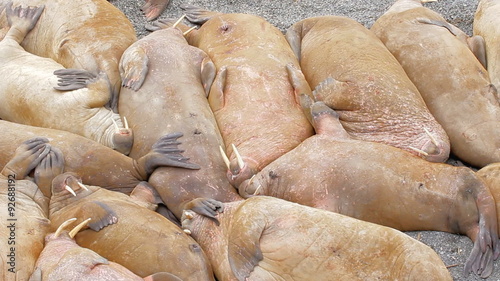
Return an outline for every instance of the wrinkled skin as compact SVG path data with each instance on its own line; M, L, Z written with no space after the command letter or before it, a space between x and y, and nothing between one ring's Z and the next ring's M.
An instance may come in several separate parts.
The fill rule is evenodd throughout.
M474 35L481 36L485 42L485 55L487 59L486 63L489 76L493 85L498 89L500 88L500 32L497 27L500 23L498 16L500 13L500 1L496 0L480 0L474 17L473 30Z
M168 0L145 0L145 2L141 9L145 15L146 19L149 21L151 21L159 17L167 7L170 1Z
M137 184L142 181L147 180L149 176L157 167L170 164L175 165L170 159L167 153L163 153L157 149L152 149L144 156L136 160L126 156L110 148L78 135L63 131L17 124L6 121L0 120L0 130L4 133L0 135L0 167L4 167L6 160L11 158L16 147L26 140L35 137L44 137L48 139L52 146L59 148L64 156L64 171L69 172L73 172L81 176L85 184L98 185L104 188L129 194ZM50 185L48 189L42 191L48 197L50 197ZM177 164L183 165L182 160L181 162Z
M310 206L335 212L363 220L395 228L402 231L431 230L465 234L474 242L474 248L465 266L467 272L471 270L486 278L491 272L494 258L499 254L496 208L494 200L485 184L469 168L453 166L441 163L431 163L400 149L383 144L352 139L341 125L336 114L321 102L315 102L311 108L314 124L317 134L309 138L296 148L270 164L252 179L244 182L240 187L239 192L245 198L255 195L267 195Z
M288 29L286 37L299 59L302 71L313 91L316 100L321 100L338 113L342 124L349 134L358 139L383 143L403 149L432 162L444 162L449 156L450 147L447 135L431 114L417 89L407 76L399 63L376 36L362 25L354 20L345 17L331 16L323 16L301 20ZM418 148L419 152L411 148ZM425 133L426 128L430 134Z
M135 31L130 21L121 11L106 1L98 0L76 0L72 1L58 0L51 1L41 0L14 0L14 6L22 5L45 5L45 9L37 25L23 42L22 46L29 52L44 57L51 58L66 68L84 69L96 75L100 72L104 72L110 81L110 88L101 93L103 100L115 110L121 83L118 68L118 63L122 54L127 47L137 40ZM0 26L6 25L5 13L0 13ZM0 5L8 2L12 0L1 0Z
M241 201L224 204L224 211L216 216L221 225L217 226L212 220L194 213L192 219L183 218L183 227L191 231L192 235L206 251L213 262L217 279L221 281L232 280L409 280L452 280L450 274L437 254L429 247L396 230L334 213L293 203L276 198L260 196Z
M78 178L71 174L66 173L55 178L53 182L49 213L53 230L64 221L73 217L78 218L77 223L86 218L91 218L88 229L80 231L75 237L76 241L80 246L89 248L105 258L121 264L136 274L143 277L159 272L169 272L184 280L213 280L213 273L204 253L197 243L176 225L152 210L141 205L155 197L141 195L132 197L95 186L87 186L88 190L85 190L77 184ZM77 196L73 196L65 188L66 184L73 189Z
M5 244L0 249L0 279L8 281L15 280L27 280L34 269L35 263L44 245L44 237L49 230L48 209L48 202L40 191L35 183L24 178L50 153L50 145L46 144L48 140L36 139L23 143L15 150L15 154L2 170L0 177L0 205L5 209L0 212L0 219L4 222L4 226L0 230L0 238Z
M419 1L399 0L383 15L375 22L371 29L382 41L401 64L408 75L420 92L430 111L445 130L449 137L451 145L451 152L463 161L473 166L481 167L500 160L500 106L498 101L496 88L491 84L487 71L483 66L478 58L482 57L480 49L474 42L480 38L470 38L456 27L446 22L442 16L431 10L422 6Z
M296 146L313 133L311 126L302 112L298 100L298 95L304 93L310 95L310 88L300 70L300 66L282 32L261 17L247 14L224 14L207 11L188 5L182 6L190 22L203 23L200 28L189 33L187 37L189 43L205 51L212 59L218 71L208 98L226 146L226 151L231 162L228 173L228 178L235 188L244 180L249 178L268 164ZM238 166L232 144L236 146L244 161L244 166Z
M85 71L78 71L77 78L84 79L83 82L68 81L72 87L63 88L68 91L55 90L59 87L58 79L72 79L75 71L64 69L64 66L51 59L40 57L26 51L19 45L29 30L20 24L18 18L18 9L7 6L6 10L7 17L13 26L0 43L0 75L5 77L0 87L0 102L3 106L0 112L0 118L13 122L36 126L63 130L78 134L91 139L125 154L129 153L133 140L132 131L115 129L113 120L120 128L124 127L119 115L103 106L110 100L107 95L109 84L107 77L102 74L95 76ZM36 9L32 9L27 11L38 10L41 18L48 15L42 13L43 7ZM35 27L38 27L37 18L31 18ZM56 76L56 71L65 73Z
M124 86L121 90L119 110L127 119L136 136L130 156L136 158L143 156L151 146L163 133L175 130L184 134L182 147L187 150L182 154L200 166L199 170L164 168L156 169L148 180L156 188L167 206L179 220L186 204L195 198L202 197L213 198L224 202L242 200L235 189L231 186L226 177L227 169L219 151L224 145L216 122L207 100L206 95L215 75L215 67L207 55L199 49L189 45L178 28L166 27L156 31L138 41L129 47L124 54L120 66ZM154 115L146 114L154 111Z

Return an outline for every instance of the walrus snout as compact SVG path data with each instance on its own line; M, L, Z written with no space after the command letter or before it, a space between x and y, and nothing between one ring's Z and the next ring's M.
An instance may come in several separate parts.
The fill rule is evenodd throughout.
M78 192L81 192L81 190L88 191L88 189L82 182L80 177L74 173L70 172L66 172L57 176L53 179L52 186L52 194L57 194L62 192L66 192L70 193L74 197L76 197Z

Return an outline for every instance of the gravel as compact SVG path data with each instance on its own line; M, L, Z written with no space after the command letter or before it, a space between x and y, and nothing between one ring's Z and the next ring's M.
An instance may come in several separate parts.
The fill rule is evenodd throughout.
M392 5L393 1L381 0L370 0L366 1L356 0L327 0L323 1L305 0L257 0L253 1L235 0L213 0L209 1L195 0L188 1L172 0L169 4L166 11L159 17L160 19L173 18L179 18L182 14L179 4L186 3L196 5L207 9L225 13L249 13L261 16L284 32L294 23L305 18L322 15L336 15L347 16L355 19L369 28L374 22L379 17ZM432 231L423 231L419 232L408 232L407 234L430 246L441 256L444 262L448 266L454 280L460 281L465 280L500 280L500 270L496 260L493 274L488 279L483 279L473 274L464 274L463 268L466 260L472 249L472 242L468 237L454 234ZM478 1L468 0L443 0L425 4L425 6L443 15L446 20L458 27L471 36L473 17ZM139 39L150 33L144 27L147 22L140 9L145 0L115 0L110 2L123 11L128 17L136 29Z

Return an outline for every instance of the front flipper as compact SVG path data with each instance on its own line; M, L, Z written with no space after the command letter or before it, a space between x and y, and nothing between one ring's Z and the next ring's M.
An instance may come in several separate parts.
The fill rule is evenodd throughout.
M145 79L148 72L148 67L149 59L145 51L140 45L136 45L127 49L122 56L119 66L120 75L122 80L122 86L131 89L135 91L139 90L143 83Z
M52 194L51 193L52 182L54 178L58 175L63 173L64 167L64 158L61 150L55 147L52 147L50 152L42 159L40 163L36 166L34 174L35 182L38 186L41 192L48 198L50 198Z
M73 91L87 88L88 90L83 93L83 104L91 108L104 107L110 100L111 86L108 78L105 73L100 73L96 75L88 71L80 69L62 69L54 71L54 73L58 78L58 86L53 88L60 91Z
M99 201L91 201L83 204L75 215L75 217L82 218L91 218L90 222L88 223L88 227L94 231L98 231L107 226L118 223L118 218L115 212L106 204Z
M224 209L224 204L214 199L202 198L197 198L187 203L184 209L187 210L191 210L199 214L209 218L215 222L218 227L220 224L216 216L219 213L223 213Z
M14 175L16 180L20 180L25 178L42 160L50 151L51 147L48 143L48 139L43 137L35 137L24 142L17 148L13 157L4 167L0 173L6 177Z
M88 84L95 80L97 76L85 70L77 69L61 69L54 71L54 75L58 76L58 87L53 88L60 91L70 91L79 89L87 87Z
M301 94L305 94L309 96L312 96L311 88L310 87L304 76L304 75L301 70L297 68L291 63L290 63L286 65L289 81L294 89L294 99L298 106L299 104L300 106L300 96Z
M351 86L348 82L338 81L331 77L327 78L316 86L312 93L316 101L323 101L327 105L332 108L336 110L356 110L355 102L350 98L349 91L355 86Z
M478 35L476 35L467 39L467 41L469 48L486 70L487 67L486 48L485 44L486 45L483 37Z
M258 264L264 258L260 247L260 242L263 233L267 225L264 212L252 212L250 215L243 212L244 205L234 213L228 238L228 257L231 268L234 274L238 280L242 281L247 279Z
M299 62L301 61L301 50L302 32L303 24L298 23L293 25L286 31L285 37L294 53Z
M145 14L146 18L147 21L151 21L159 17L161 13L165 10L170 1L168 0L146 0L144 4L141 8L141 11Z
M216 74L216 68L210 57L206 56L203 60L201 64L201 79L205 92L207 98L215 78Z
M218 111L224 107L225 105L225 100L224 89L226 82L227 73L227 69L226 67L222 67L219 71L216 77L211 89L209 93L208 100L211 108L214 113Z
M182 3L180 6L183 11L185 11L186 17L190 22L198 24L202 24L204 23L213 17L218 16L216 15L221 15L222 13L206 10L202 8L189 4Z
M155 211L160 203L164 203L160 196L154 187L149 184L149 183L145 181L141 181L132 191L129 198L133 199L136 204L143 206L151 210Z
M199 165L188 162L189 158L183 157L181 153L185 151L180 149L177 146L182 143L177 141L177 139L184 135L181 133L172 133L161 137L153 146L150 152L137 160L134 160L134 166L142 179L146 180L155 169L162 166L177 167L196 170L201 168Z
M324 103L319 101L312 104L310 109L312 124L317 134L321 134L328 135L336 139L349 139L351 138L340 122L338 114Z

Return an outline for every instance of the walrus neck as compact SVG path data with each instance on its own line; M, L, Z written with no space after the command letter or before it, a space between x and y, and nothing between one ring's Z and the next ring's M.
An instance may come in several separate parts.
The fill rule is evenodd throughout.
M115 126L112 120L114 120L119 127L123 128L124 126L120 117L119 114L115 113L108 109L103 107L98 109L97 113L93 116L86 122L85 131L85 136L113 149L116 147L113 141L113 137L116 132Z

